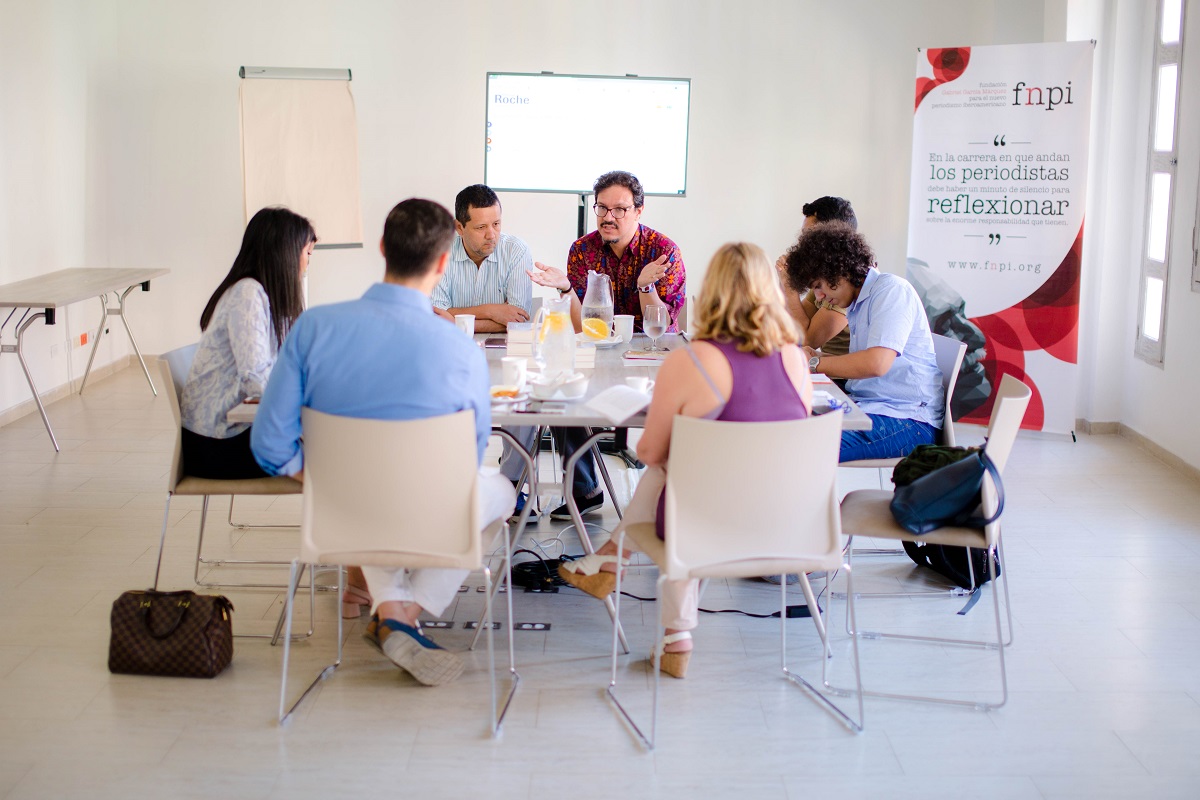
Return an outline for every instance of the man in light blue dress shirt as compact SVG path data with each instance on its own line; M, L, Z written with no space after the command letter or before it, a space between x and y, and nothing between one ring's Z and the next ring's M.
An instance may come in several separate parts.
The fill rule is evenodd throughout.
M450 314L471 314L475 316L475 332L480 333L506 332L508 322L524 322L530 319L532 299L532 283L528 273L533 263L529 248L524 241L501 231L502 206L496 193L486 185L476 183L461 190L455 199L455 229L457 236L451 247L447 270L433 292L433 306ZM520 481L526 463L505 440L500 471L515 485ZM536 429L530 425L506 429L529 451L533 448ZM523 494L513 513L519 514L528 497Z
M524 241L501 231L502 208L498 196L487 185L477 184L465 188L457 195L455 203L455 229L458 235L451 247L448 268L432 294L433 305L453 315L470 314L475 315L475 332L505 332L509 322L524 322L530 319L532 285L528 272L533 264L530 250Z
M402 420L430 418L469 409L474 411L478 456L481 461L491 429L489 377L486 359L471 338L434 315L429 296L446 270L454 228L450 213L431 200L409 199L396 206L387 217L381 248L387 264L383 281L370 287L361 299L308 309L296 321L281 349L251 431L251 447L257 461L268 474L302 475L301 409L305 407L346 417ZM430 686L454 680L463 670L462 660L421 634L416 623L422 610L439 616L456 596L465 571L433 569L409 570L362 566L373 601L374 616L367 635L395 664ZM479 476L480 519L487 524L508 514L516 498L511 484L499 475ZM397 453L396 458L412 458L420 455Z
M875 256L864 238L846 223L830 222L809 227L786 255L789 283L794 287L813 288L818 298L847 309L850 337L849 354L835 356L823 355L806 347L811 371L846 380L846 392L873 421L870 431L843 431L840 461L906 456L917 445L937 442L943 422L945 399L930 330L923 306L913 287L901 276L881 272L874 267Z

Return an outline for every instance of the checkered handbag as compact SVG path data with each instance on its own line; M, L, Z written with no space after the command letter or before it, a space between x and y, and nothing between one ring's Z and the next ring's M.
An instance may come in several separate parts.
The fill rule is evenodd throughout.
M108 667L114 673L213 678L229 664L233 654L232 617L233 606L225 596L195 594L191 591L164 592L147 590L123 592L113 604L111 615L111 632Z

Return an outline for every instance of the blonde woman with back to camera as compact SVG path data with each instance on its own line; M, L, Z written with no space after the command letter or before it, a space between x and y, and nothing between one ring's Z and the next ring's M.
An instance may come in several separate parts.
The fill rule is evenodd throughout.
M625 512L622 526L655 521L658 538L662 539L662 504L673 419L677 415L727 421L781 421L808 417L812 401L812 386L805 357L797 345L798 335L785 306L778 275L762 249L750 243L730 243L721 247L711 259L698 302L695 342L670 354L661 366L636 455L648 466ZM684 678L693 646L690 632L698 622L699 581L666 581L661 599L662 619L667 636L655 646L662 650L661 669L674 677ZM617 567L628 565L628 550L618 559L615 541L621 530L620 526L596 553L561 566L558 573L568 583L602 600L615 589Z

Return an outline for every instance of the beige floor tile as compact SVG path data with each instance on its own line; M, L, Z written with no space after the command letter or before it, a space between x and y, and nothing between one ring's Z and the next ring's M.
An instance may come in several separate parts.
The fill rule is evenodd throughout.
M167 408L151 396L140 371L126 370L50 407L64 450L55 454L38 419L25 417L0 432L0 681L0 797L123 797L149 795L248 798L405 794L420 797L635 797L922 797L949 792L984 797L1194 797L1198 778L1191 758L1200 743L1200 583L1200 485L1121 437L1021 438L1012 456L1005 530L1016 640L1006 652L1011 697L1004 708L988 713L867 698L865 734L854 736L778 671L778 620L703 614L687 680L663 679L657 750L642 751L603 694L609 679L610 621L601 604L572 588L551 594L513 593L515 620L551 624L550 631L516 633L515 646L522 681L499 741L487 736L488 685L484 650L469 653L463 679L438 690L420 686L360 641L362 620L345 625L345 658L282 729L276 724L282 651L259 639L237 639L232 667L213 681L110 675L106 669L109 610L120 591L150 584L157 559L173 433ZM866 640L861 647L866 685L971 697L996 690L994 652ZM964 598L861 599L862 627L986 636L992 631L990 589L970 615L959 616ZM633 652L618 659L619 690L641 720L649 712L653 605L626 597L621 615ZM213 558L292 558L296 532L229 528L227 498L212 498L204 553ZM199 498L176 498L171 505L162 572L163 587L191 587L200 512ZM318 598L315 637L293 647L289 691L293 699L334 655L335 601L327 592ZM901 556L855 558L859 591L931 589L945 586ZM779 604L776 587L741 580L711 582L702 607L770 613ZM235 606L235 632L271 633L283 603L283 590L226 589ZM461 626L482 612L477 574L444 615L456 627L431 634L450 649L464 649L472 635ZM238 498L235 520L285 524L299 519L300 497ZM790 665L808 675L820 675L820 649L810 620L788 622ZM521 543L556 555L582 551L576 534L543 518ZM837 683L849 680L842 600L833 600L834 674ZM285 568L204 568L205 576L283 584ZM653 595L655 569L630 568L623 588L641 596ZM841 470L840 489L875 487L879 478L867 470ZM611 503L587 525L597 543L618 523ZM609 458L620 497L628 497L634 478ZM542 489L547 509L559 499L549 479ZM296 625L307 629L307 601L300 600ZM57 757L69 740L71 770Z

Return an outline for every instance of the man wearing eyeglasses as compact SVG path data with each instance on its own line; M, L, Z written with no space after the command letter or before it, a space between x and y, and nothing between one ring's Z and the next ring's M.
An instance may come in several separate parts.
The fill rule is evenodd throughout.
M588 271L594 271L610 276L614 298L614 314L634 315L635 325L641 325L645 309L652 305L667 306L669 319L668 332L678 332L677 320L685 302L685 268L678 246L664 235L640 223L644 202L644 192L640 181L628 171L612 171L599 177L594 186L597 230L573 242L569 252L566 272L538 262L529 274L534 282L571 295L572 320L576 331L581 331L581 302L587 287ZM599 511L605 499L596 478L594 459L590 451L577 461L572 492L581 515ZM565 462L587 436L580 428L553 430ZM551 519L571 519L565 502L551 512Z
M594 271L610 276L614 297L614 314L626 314L635 316L635 325L640 326L644 309L651 305L666 305L670 319L669 332L678 332L677 319L685 301L685 267L678 246L666 236L640 223L644 202L644 193L640 181L629 172L613 171L600 176L594 186L597 229L574 242L569 251L566 272L538 262L529 274L534 282L557 290L562 294L572 293L572 317L576 330L580 330L581 301L586 290L588 271Z

